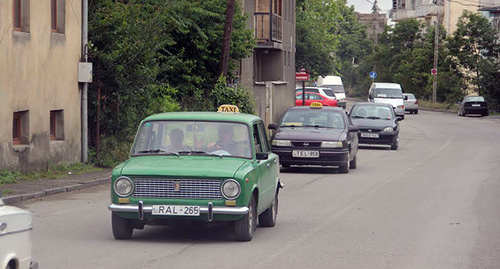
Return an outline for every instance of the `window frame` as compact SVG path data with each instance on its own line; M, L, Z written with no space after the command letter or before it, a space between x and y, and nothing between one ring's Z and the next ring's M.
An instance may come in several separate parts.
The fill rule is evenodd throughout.
M13 117L13 127L12 140L14 145L20 145L21 143L21 122L22 112L14 112ZM16 126L16 122L17 124L17 129ZM16 134L17 132L17 136Z
M51 32L59 32L58 21L57 17L59 16L58 7L58 0L50 0L51 2Z
M22 23L23 19L22 12L22 0L13 0L13 30L16 31L22 31ZM17 11L16 9L17 6Z

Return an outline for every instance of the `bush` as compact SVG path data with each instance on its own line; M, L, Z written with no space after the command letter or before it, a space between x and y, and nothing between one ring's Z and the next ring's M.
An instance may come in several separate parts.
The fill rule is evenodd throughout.
M102 139L101 138L100 154L99 158L94 154L91 155L90 161L96 165L102 167L113 167L124 161L128 159L133 139L129 137L127 138L123 138L123 141L119 141L116 137L106 137Z
M255 100L252 95L251 91L245 88L240 85L232 86L227 86L225 77L221 76L218 80L216 85L214 89L211 94L214 101L215 109L221 105L226 104L237 105L241 113L255 114Z
M3 170L1 171L0 172L0 185L6 184L15 183L20 179L21 175L19 172L12 172Z

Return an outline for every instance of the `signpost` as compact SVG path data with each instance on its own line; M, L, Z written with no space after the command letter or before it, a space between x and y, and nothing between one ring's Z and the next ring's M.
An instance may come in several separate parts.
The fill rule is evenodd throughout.
M305 83L307 80L308 82L310 78L309 75L304 68L301 68L300 72L297 72L296 75L296 81L302 81L302 104L304 107L305 103Z
M369 75L372 80L373 83L373 80L377 77L377 73L375 71L371 71Z

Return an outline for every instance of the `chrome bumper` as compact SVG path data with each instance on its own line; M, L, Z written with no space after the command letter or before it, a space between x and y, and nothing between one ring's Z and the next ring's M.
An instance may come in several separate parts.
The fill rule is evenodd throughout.
M214 214L231 215L246 215L249 211L249 207L219 207L213 206L210 201L207 206L200 206L200 213L204 214L208 214L208 220L211 221ZM138 205L122 204L110 204L108 207L109 210L115 212L134 213L138 213L140 219L142 220L144 217L144 213L152 213L152 206L143 205L141 200Z

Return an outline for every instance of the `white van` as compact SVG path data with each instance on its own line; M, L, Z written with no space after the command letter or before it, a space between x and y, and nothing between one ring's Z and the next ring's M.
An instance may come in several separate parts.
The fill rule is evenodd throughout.
M324 87L329 88L333 91L338 102L338 106L341 107L346 108L346 96L344 87L340 76L334 76L330 75L325 77L319 76L319 77L317 81L317 86L320 87Z
M401 85L397 83L378 83L372 83L372 84L369 90L368 101L370 102L391 104L395 111L396 115L404 119L405 107L404 109L403 93Z

